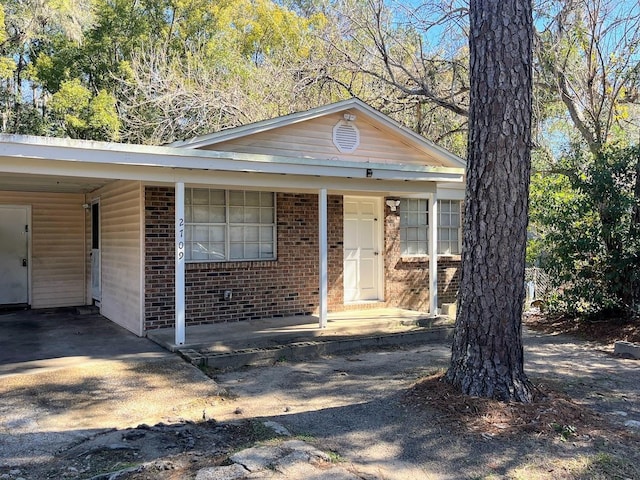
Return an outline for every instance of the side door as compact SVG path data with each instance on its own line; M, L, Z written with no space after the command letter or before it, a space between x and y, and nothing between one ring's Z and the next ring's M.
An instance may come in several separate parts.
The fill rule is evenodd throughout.
M14 206L0 205L0 305L16 305L29 303L29 235L30 213L28 206Z

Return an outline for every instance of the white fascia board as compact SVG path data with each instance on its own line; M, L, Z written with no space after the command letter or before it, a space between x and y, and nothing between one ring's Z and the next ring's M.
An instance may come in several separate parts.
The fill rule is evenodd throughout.
M346 177L357 178L366 176L367 170L371 170L374 178L388 180L461 182L464 175L463 169L457 168L356 162L337 160L300 159L284 157L226 152L181 149L166 147L145 146L40 137L0 135L0 170L5 162L2 158L39 159L49 161L75 162L85 165L98 164L114 166L145 167L153 167L207 171L221 171L313 176L342 178ZM24 169L24 173L41 173ZM147 179L142 171L140 180Z
M465 183L457 183L453 184L449 183L437 183L437 192L438 198L442 199L453 200L465 200Z
M124 180L141 181L146 184L173 184L179 181L192 186L201 185L225 187L238 187L250 189L267 189L275 191L314 192L321 188L327 188L333 193L340 192L369 192L382 195L390 194L430 192L435 191L436 183L431 181L386 180L371 178L353 178L339 177L331 178L313 175L277 175L261 173L180 169L158 167L87 163L24 158L0 158L0 172L24 174L26 178L31 174L49 175L85 178L89 177L112 180Z

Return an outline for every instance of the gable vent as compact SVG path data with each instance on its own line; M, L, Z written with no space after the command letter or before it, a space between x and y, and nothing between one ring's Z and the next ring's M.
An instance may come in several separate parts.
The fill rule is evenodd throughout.
M359 130L352 122L341 120L333 127L333 142L337 149L342 153L352 153L358 148L360 140Z

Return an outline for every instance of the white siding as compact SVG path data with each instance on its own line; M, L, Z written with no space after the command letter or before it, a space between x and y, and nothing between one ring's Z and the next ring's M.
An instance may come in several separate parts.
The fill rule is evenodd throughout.
M142 335L142 303L141 270L143 249L141 243L143 189L140 182L116 181L95 192L90 198L100 198L101 256L101 314L138 335Z
M360 133L360 145L352 154L340 153L333 143L333 127L343 118L343 114L339 113L291 125L204 147L210 150L265 154L298 158L325 159L340 159L367 162L413 164L435 166L443 166L442 162L422 151L410 146L402 141L400 137L369 123L361 116L354 122Z
M85 304L84 229L84 194L39 193L29 192L2 192L0 194L0 204L31 205L31 270L31 307L36 308L71 306Z

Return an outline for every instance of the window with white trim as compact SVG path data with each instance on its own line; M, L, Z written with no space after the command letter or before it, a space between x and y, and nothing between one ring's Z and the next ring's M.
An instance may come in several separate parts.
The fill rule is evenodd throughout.
M424 256L428 255L429 212L429 203L427 199L401 199L399 207L400 219L400 225L399 229L400 239L401 256Z
M438 215L439 219L438 226L438 254L447 255L459 255L461 250L460 244L461 222L461 201L457 200L438 200Z
M400 218L400 247L402 256L428 256L429 252L429 201L425 199L405 199L400 200L399 210ZM459 255L461 250L461 200L444 200L438 199L438 239L437 252L441 255Z
M276 237L275 194L271 192L209 189L204 188L185 188L185 232L186 238L185 249L187 261L221 261L270 260L276 258Z

